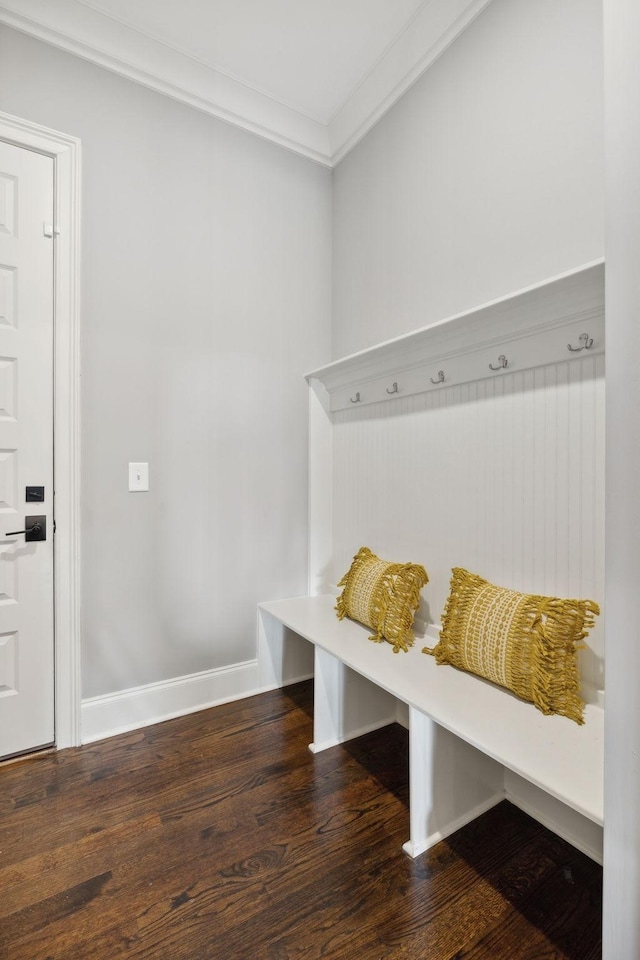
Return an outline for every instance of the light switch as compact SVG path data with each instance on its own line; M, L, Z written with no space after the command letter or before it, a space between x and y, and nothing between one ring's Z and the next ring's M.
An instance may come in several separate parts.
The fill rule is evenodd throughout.
M133 463L129 462L129 492L141 492L149 490L149 463Z

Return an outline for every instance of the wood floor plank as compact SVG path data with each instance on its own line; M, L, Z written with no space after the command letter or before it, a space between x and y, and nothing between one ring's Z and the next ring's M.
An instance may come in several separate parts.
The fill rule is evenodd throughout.
M307 682L79 748L0 768L0 890L0 959L5 960L284 960L405 960L482 960L600 960L601 868L505 802L414 861L400 851L408 835L408 747L406 730L393 726L314 756L306 748L312 737L312 684Z
M56 845L78 839L83 828L75 814L75 807L91 797L92 830L104 829L118 823L120 819L141 816L148 809L149 797L154 796L162 810L181 809L184 805L184 797L195 798L200 792L212 806L234 793L244 793L253 787L287 774L292 765L282 754L281 737L271 744L263 735L254 751L272 751L278 760L270 764L257 764L255 752L248 756L243 755L241 742L236 751L223 745L191 762L177 761L171 764L171 781L166 780L167 763L160 760L135 766L131 763L126 750L122 767L110 761L105 765L91 764L89 772L80 783L74 770L67 783L60 771L54 770L56 790L51 789L51 784L39 784L37 793L33 790L20 794L12 810L5 813L0 832L0 844L5 862L11 862L14 856L21 858L31 849L40 850L45 843ZM53 815L50 820L43 819L39 810L44 802ZM143 740L138 746L146 753L147 745ZM8 812L12 812L10 828Z
M159 816L151 814L96 833L90 833L78 842L61 846L0 869L0 888L3 892L0 898L0 919L33 904L39 897L40 890L46 890L48 896L62 892L70 885L89 879L101 870L101 865L113 861L114 847L121 845L130 848L133 842L142 845L153 844L162 825Z
M360 850L359 836L354 830L349 844L341 834L349 825L347 820L330 813L328 819L316 820L294 825L297 832L287 840L287 829L281 830L286 842L259 849L251 848L251 855L239 861L231 859L238 851L238 835L234 834L227 845L219 836L215 848L199 846L197 852L183 831L181 844L174 838L157 850L151 850L142 861L134 860L114 867L109 890L109 907L118 923L132 898L141 910L136 919L136 927L147 926L147 910L170 917L175 900L183 900L182 920L194 909L204 916L216 914L221 903L229 913L237 900L244 902L243 915L246 924L253 912L261 910L264 902L260 895L267 865L271 866L268 878L273 888L280 851L285 858L283 869L288 887L292 870L299 874L301 883L306 870L310 870L322 847L323 864L327 872L332 865L338 871L345 856L357 857ZM368 817L380 827L384 823L379 810L388 800L374 784L380 798L359 803L359 821ZM101 905L95 902L86 909L84 919L92 928L97 923ZM43 947L37 938L24 942L25 956L30 949L35 955ZM49 936L66 936L68 931L50 929ZM152 890L146 883L145 876L156 876ZM164 850L167 845L174 854L174 861L168 860ZM193 885L193 875L205 878L200 885ZM400 852L400 834L394 845L395 856ZM84 949L86 956L94 956L85 945ZM147 930L147 940L152 931Z

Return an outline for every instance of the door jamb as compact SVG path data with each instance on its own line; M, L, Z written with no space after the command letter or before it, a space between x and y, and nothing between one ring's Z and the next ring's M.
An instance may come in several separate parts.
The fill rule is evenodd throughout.
M51 156L54 160L54 428L54 512L56 527L54 543L55 580L54 589L55 615L55 728L57 749L81 744L80 595L80 273L81 143L78 139L0 111L0 139Z

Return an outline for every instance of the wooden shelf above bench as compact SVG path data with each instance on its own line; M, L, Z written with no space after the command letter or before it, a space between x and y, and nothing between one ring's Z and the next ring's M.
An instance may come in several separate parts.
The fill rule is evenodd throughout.
M586 353L593 355L603 353L605 348L604 297L604 261L600 260L544 282L348 356L308 373L306 377L311 386L327 395L327 407L333 412L419 393L437 391L443 387L480 380L581 357Z

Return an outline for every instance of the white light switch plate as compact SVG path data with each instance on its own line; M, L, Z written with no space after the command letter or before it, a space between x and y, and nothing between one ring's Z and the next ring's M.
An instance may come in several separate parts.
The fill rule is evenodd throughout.
M129 462L129 492L141 492L149 490L149 463L133 463Z

